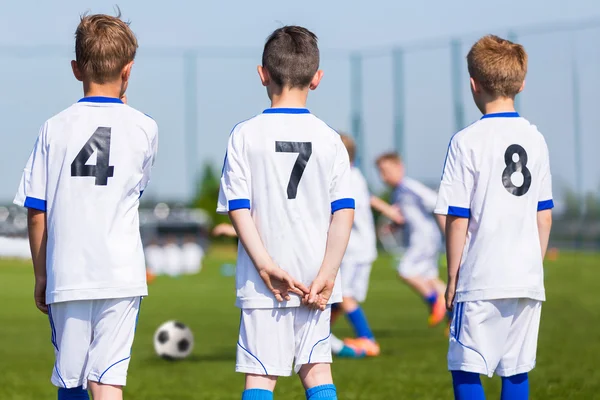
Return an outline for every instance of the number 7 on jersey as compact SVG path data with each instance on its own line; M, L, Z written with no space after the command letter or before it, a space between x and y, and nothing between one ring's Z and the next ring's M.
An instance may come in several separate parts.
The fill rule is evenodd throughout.
M299 153L291 173L287 188L287 193L288 199L294 199L296 198L298 186L301 178L312 153L312 142L294 142L276 141L276 145L275 148L276 152L295 153Z

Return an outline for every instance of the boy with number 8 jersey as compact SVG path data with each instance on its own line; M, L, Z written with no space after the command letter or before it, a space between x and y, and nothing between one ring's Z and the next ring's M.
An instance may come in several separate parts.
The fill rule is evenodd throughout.
M521 45L490 35L482 38L472 47L467 57L472 94L476 105L484 115L481 119L455 135L450 142L435 212L446 216L446 234L448 269L448 284L446 294L446 306L454 311L452 322L448 356L448 367L452 374L455 398L478 400L485 398L479 375L499 374L502 378L501 400L523 400L529 397L528 372L534 368L542 302L545 298L542 263L548 244L553 204L548 150L544 138L537 129L515 111L514 98L523 89L527 66L527 54Z
M35 301L38 308L49 316L52 342L56 357L51 380L58 388L58 400L89 399L87 389L91 391L94 399L122 400L122 388L125 384L141 297L147 295L145 264L139 229L138 209L140 196L149 182L151 168L157 151L157 126L153 119L123 103L137 47L137 40L127 24L119 18L106 15L88 15L82 17L75 35L76 60L72 62L73 74L83 83L84 97L78 102L50 119L43 125L23 174L14 203L28 208L28 230L35 275Z
M291 376L293 364L305 388L307 399L335 400L337 396L331 373L330 321L332 304L342 301L340 282L336 278L351 232L355 204L352 194L349 157L339 135L305 108L309 90L315 90L322 78L316 35L304 28L292 25L275 30L267 40L258 73L271 101L271 107L259 115L235 126L230 136L224 164L217 212L228 213L240 240L236 272L237 306L241 308L240 327L237 351L236 371L247 374L242 400L271 400L278 376Z

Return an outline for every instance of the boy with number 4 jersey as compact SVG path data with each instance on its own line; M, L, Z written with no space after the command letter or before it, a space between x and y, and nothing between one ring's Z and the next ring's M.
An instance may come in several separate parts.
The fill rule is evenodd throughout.
M479 400L485 398L479 375L499 374L502 378L501 400L528 400L529 392L528 372L534 368L542 302L545 298L542 261L547 248L551 224L551 210L553 206L548 150L544 138L537 129L515 111L513 98L523 90L527 66L527 54L521 45L490 35L482 38L472 47L467 57L472 94L476 105L484 115L481 119L455 135L450 142L435 212L446 217L446 234L448 269L448 284L446 294L446 306L454 311L448 355L448 368L452 373L455 398Z
M125 383L141 298L147 294L145 263L139 229L138 205L140 197L148 183L157 148L157 126L153 119L123 103L137 47L137 40L127 24L119 18L106 15L89 15L82 17L75 35L76 60L72 62L73 74L83 83L84 97L78 102L50 119L43 125L23 174L14 203L28 208L28 230L35 275L35 301L38 308L49 316L52 342L56 357L51 380L58 388L58 400L89 399L87 388L95 399L120 400Z
M262 84L266 87L272 106L261 114L235 126L230 136L223 170L217 212L228 213L239 238L239 246L236 272L237 306L241 308L240 329L237 350L236 371L247 374L242 400L272 400L277 377L291 375L293 363L306 391L306 399L337 400L337 393L331 375L330 319L332 303L341 302L341 288L336 276L349 239L354 213L348 154L339 135L305 108L308 92L317 88L323 73L319 69L319 52L316 35L304 28L293 25L275 30L268 38L263 50L262 65L257 68Z

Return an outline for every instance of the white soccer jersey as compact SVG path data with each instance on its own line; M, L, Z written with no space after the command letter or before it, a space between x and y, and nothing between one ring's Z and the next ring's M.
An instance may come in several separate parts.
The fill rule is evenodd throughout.
M306 109L300 108L272 108L259 115L235 126L230 136L223 171L217 211L223 213L243 208L249 208L267 252L279 266L306 285L310 285L317 275L324 257L329 226L332 213L345 208L354 208L348 154L338 134ZM244 248L239 244L236 274L237 306L243 308L296 307L300 305L300 298L294 295L289 302L278 303L264 284ZM341 301L341 287L337 279L330 303Z
M397 204L405 219L405 224L408 231L409 239L409 247L414 248L420 248L427 252L436 251L441 244L441 233L433 215L433 211L435 207L437 196L436 192L419 182L406 176L394 191L392 197L393 203Z
M76 300L104 299L143 296L147 294L144 254L140 237L138 211L139 199L148 182L157 147L157 125L152 119L115 98L87 97L47 121L42 128L26 167L14 202L19 205L43 211L47 213L47 278L46 301L52 303Z
M351 182L356 206L353 225L349 242L344 258L343 263L349 263L362 264L371 263L377 258L377 248L375 226L371 209L370 202L371 195L366 180L358 168L352 166L351 171Z
M439 214L469 218L468 232L461 263L456 295L456 302L512 298L530 298L536 300L545 300L542 259L537 224L537 211L553 208L548 150L544 138L535 127L516 113L489 114L458 133L451 139L435 212Z

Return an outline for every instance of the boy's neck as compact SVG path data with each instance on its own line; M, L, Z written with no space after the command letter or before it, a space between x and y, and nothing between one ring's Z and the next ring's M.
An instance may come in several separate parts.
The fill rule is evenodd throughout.
M271 91L271 108L306 108L306 104L308 95L308 88L302 89L295 88L291 89L284 88L277 91Z
M122 86L120 81L115 81L102 84L91 82L84 82L84 97L101 97L120 98L122 94L121 92Z
M507 97L498 97L498 98L488 101L484 103L481 110L484 115L491 114L507 112L515 112L514 99Z

